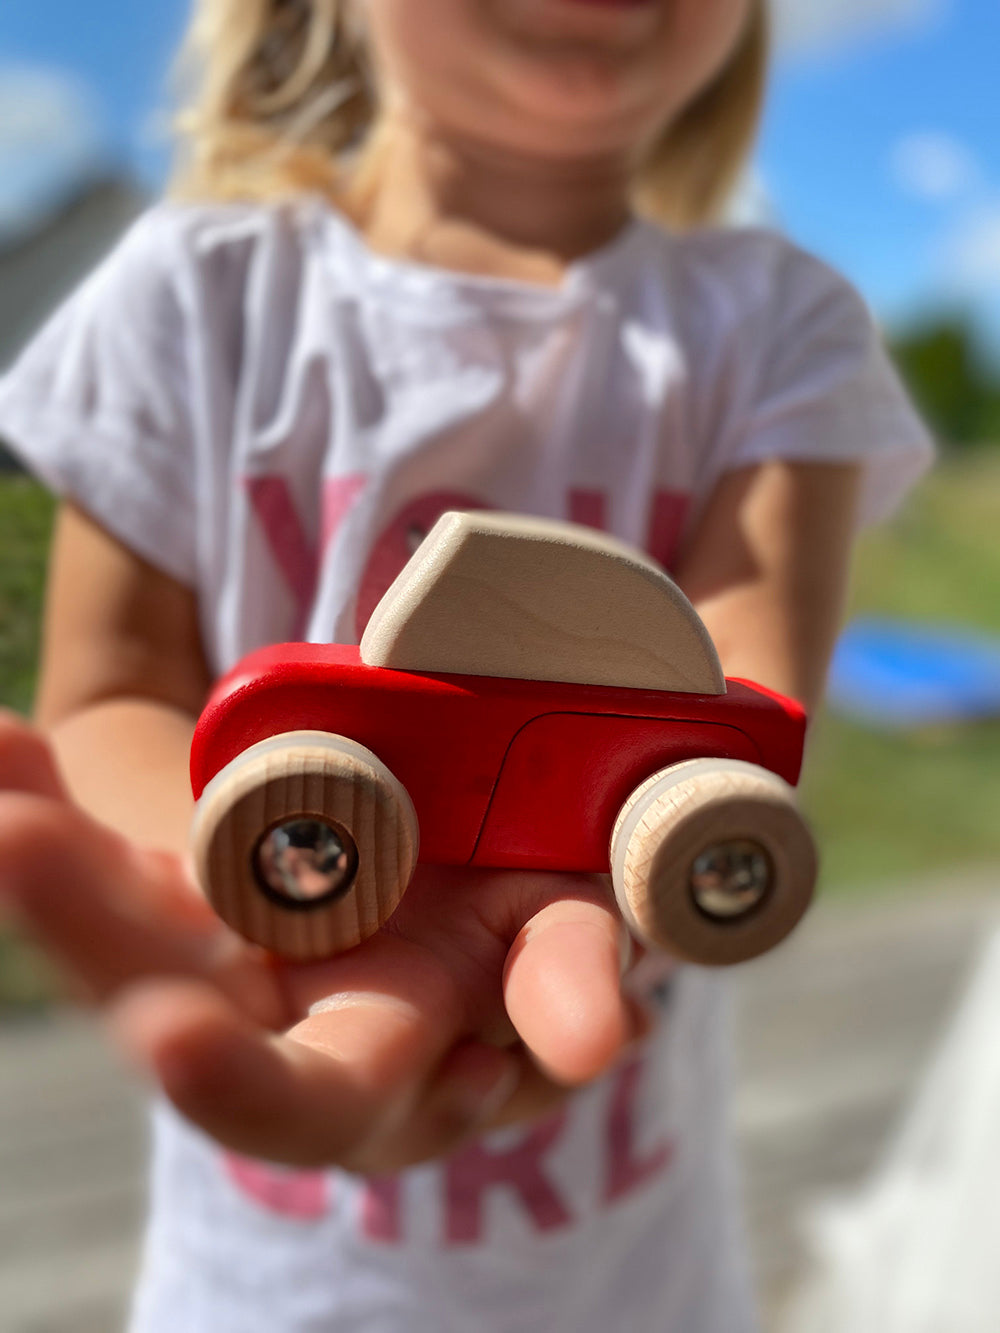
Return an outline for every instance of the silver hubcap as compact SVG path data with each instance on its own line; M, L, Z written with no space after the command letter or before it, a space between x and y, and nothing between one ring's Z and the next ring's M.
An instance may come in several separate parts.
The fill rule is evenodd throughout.
M268 895L289 906L312 907L339 897L349 890L357 875L358 855L356 844L345 830L318 818L298 818L281 823L269 830L259 842L253 854L254 872Z
M708 917L720 920L734 920L749 914L757 908L769 892L774 877L770 857L761 845L751 840L741 839L717 843L705 849L693 863L690 881L692 897L699 910Z

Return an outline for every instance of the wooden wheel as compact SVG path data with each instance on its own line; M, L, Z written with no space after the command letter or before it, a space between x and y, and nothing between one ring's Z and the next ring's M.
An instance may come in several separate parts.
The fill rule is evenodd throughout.
M374 754L353 741L324 732L302 731L279 734L246 749L207 785L196 810L192 843L197 873L209 901L223 920L246 938L284 956L301 960L321 958L349 948L373 934L395 909L413 873L417 858L418 828L416 815L406 789Z
M639 937L688 961L708 965L732 964L757 956L781 942L803 915L813 894L817 867L815 847L808 827L796 807L793 788L768 770L742 761L709 759L688 761L658 772L635 790L623 806L612 836L611 863L614 891L627 923Z

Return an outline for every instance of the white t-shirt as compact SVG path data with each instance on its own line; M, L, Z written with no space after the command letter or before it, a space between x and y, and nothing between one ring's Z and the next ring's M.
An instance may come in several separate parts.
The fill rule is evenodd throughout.
M197 591L209 661L220 672L257 645L296 638L356 642L371 610L428 528L446 508L490 507L579 520L646 548L666 565L725 469L770 457L865 461L862 521L886 516L932 455L859 297L825 266L766 231L709 231L678 239L636 220L609 245L571 266L558 290L447 272L374 254L344 219L316 200L278 207L162 205L148 214L34 342L0 386L0 432L53 489L72 497L136 552ZM158 1112L151 1226L133 1333L609 1333L744 1333L754 1326L726 1128L727 1068L724 985L716 975L655 960L636 982L661 1014L654 1037L620 1067L543 1123L494 1135L448 1159L381 1180L273 1168L227 1156L164 1107Z

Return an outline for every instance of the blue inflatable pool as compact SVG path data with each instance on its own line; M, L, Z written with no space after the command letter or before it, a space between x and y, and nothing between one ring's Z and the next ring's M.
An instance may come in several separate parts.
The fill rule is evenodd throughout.
M832 666L829 685L829 702L837 712L880 727L903 728L1000 715L1000 639L959 628L862 617L849 625L839 641Z

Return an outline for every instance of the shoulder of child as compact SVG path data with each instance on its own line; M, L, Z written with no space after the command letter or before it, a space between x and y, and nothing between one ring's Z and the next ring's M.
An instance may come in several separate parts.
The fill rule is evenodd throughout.
M750 328L758 339L763 332L807 326L818 319L825 323L832 321L861 335L868 335L874 323L867 304L848 279L823 260L805 250L775 230L762 227L708 227L665 239L665 244L686 300L710 303L719 322L732 328Z
M282 249L303 252L313 247L320 228L323 211L319 202L308 197L284 199L269 203L179 200L168 197L150 206L126 230L114 251L115 267L146 270L147 279L159 273L173 286L190 267L202 268L218 259L246 257L264 242Z
M208 317L215 325L242 315L255 269L287 288L304 257L318 248L319 222L316 201L304 198L261 204L238 202L188 202L168 198L152 205L131 224L107 259L91 277L91 294L108 308L115 307L141 320L146 315L192 328L203 324Z

